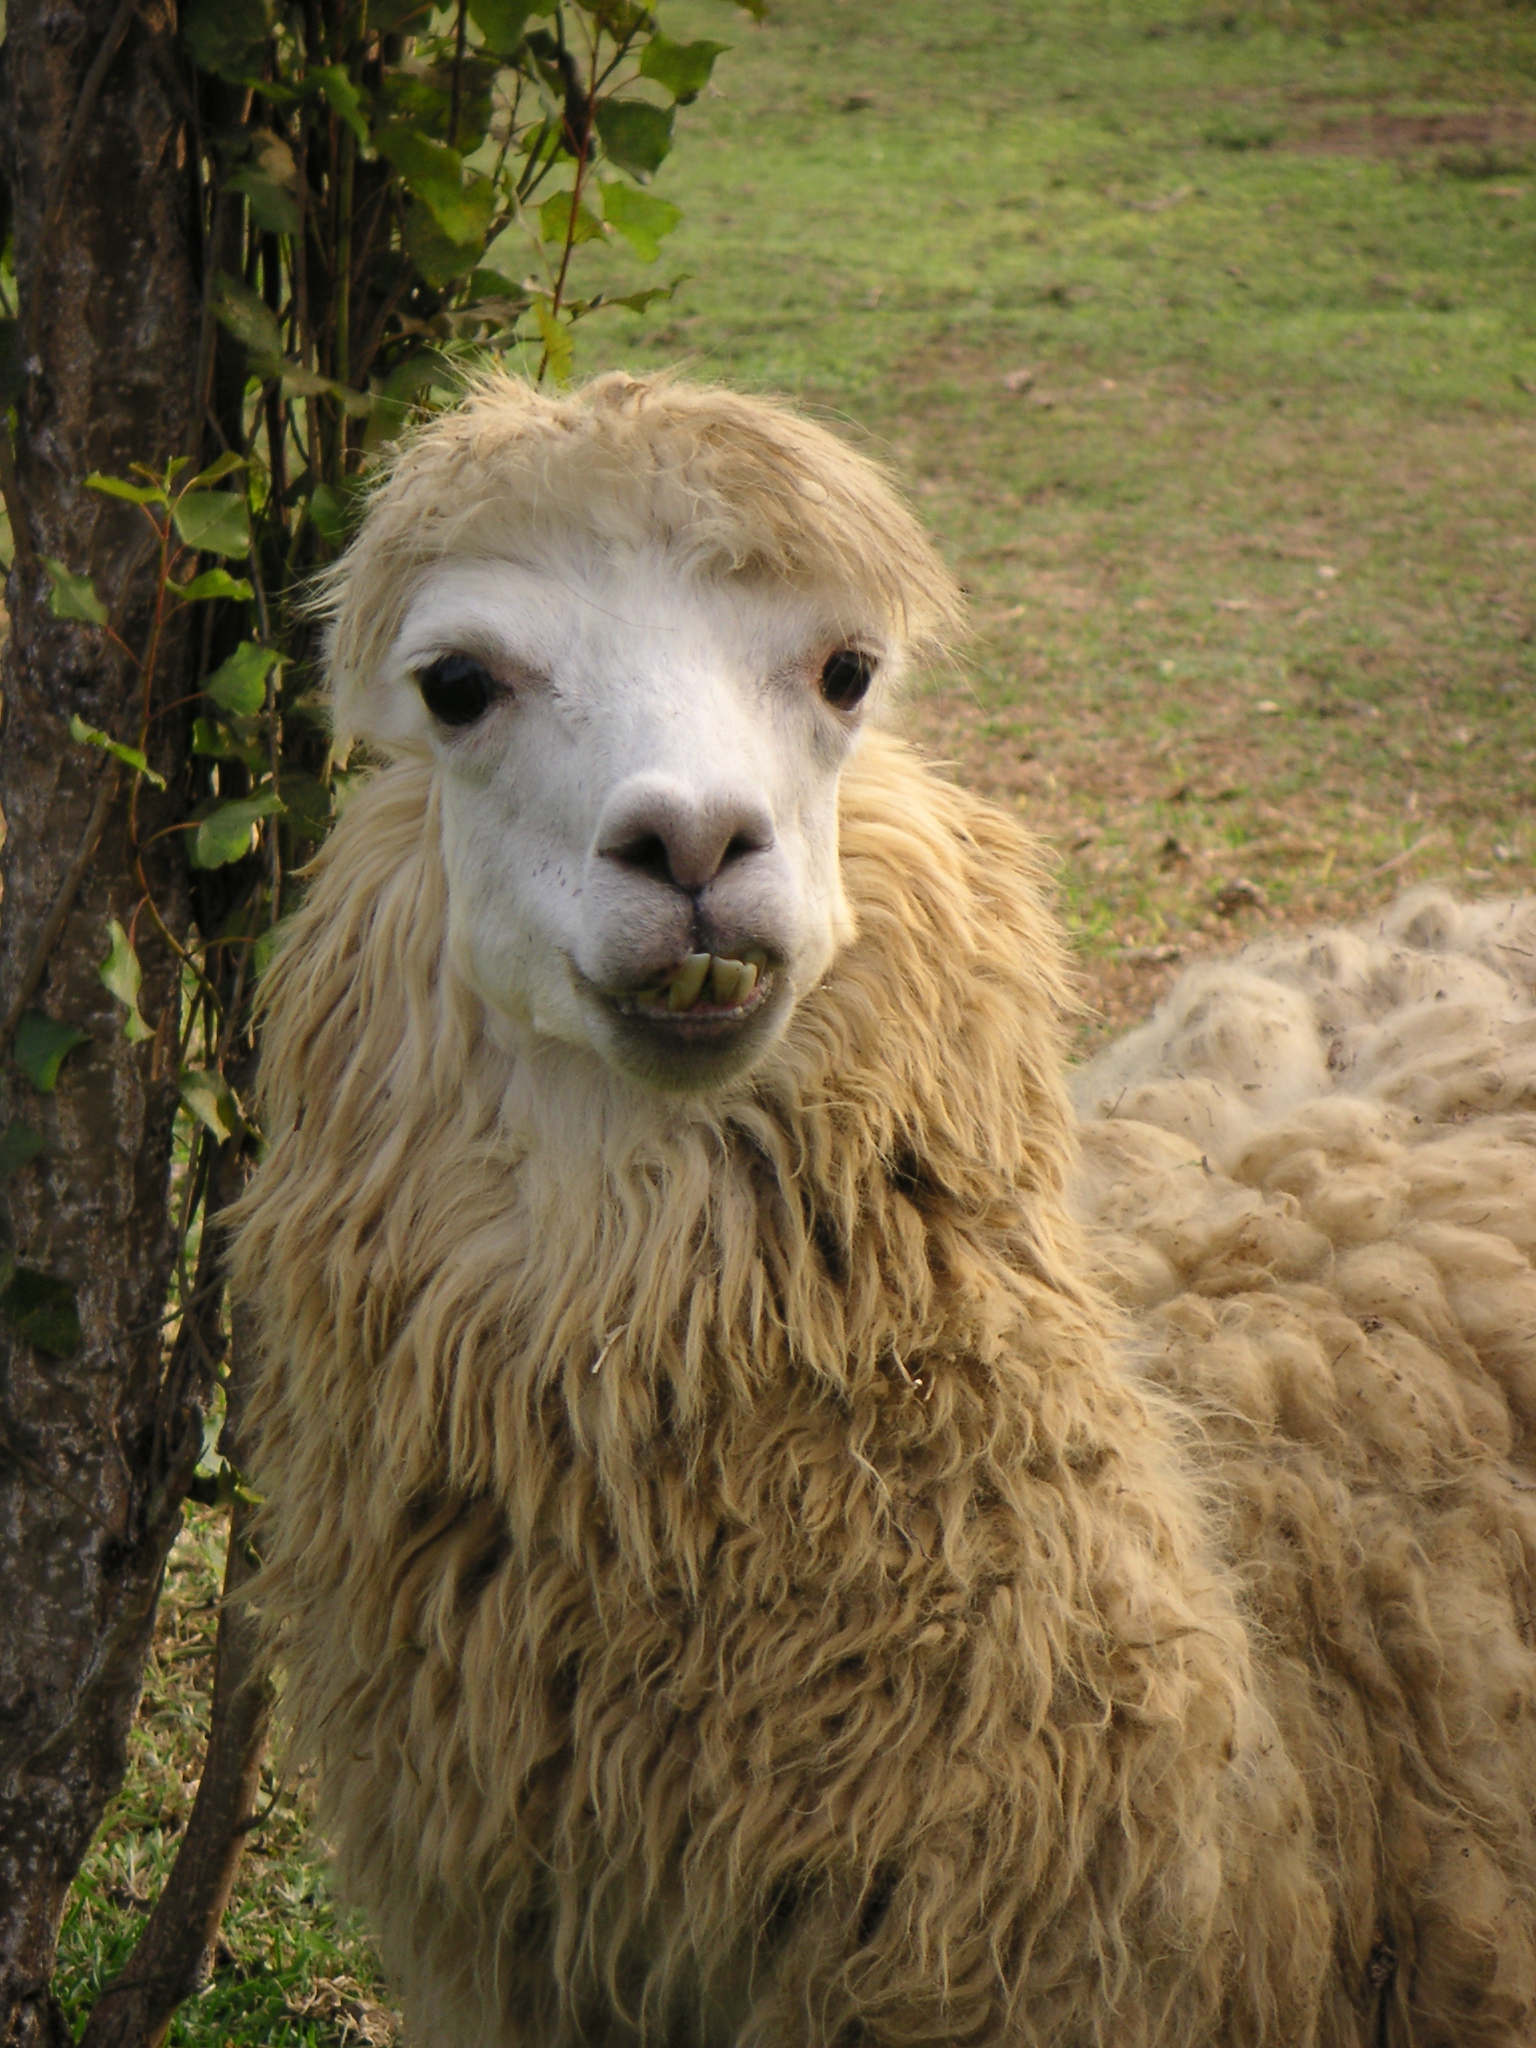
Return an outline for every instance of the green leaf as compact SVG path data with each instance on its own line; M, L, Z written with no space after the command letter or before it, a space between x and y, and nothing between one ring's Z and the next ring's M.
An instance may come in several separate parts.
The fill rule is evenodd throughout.
M5 1178L22 1168L46 1149L46 1139L18 1120L10 1120L0 1135L0 1178Z
M77 743L95 746L108 753L159 788L164 789L166 785L163 777L151 768L142 752L114 740L104 732L88 725L75 714L71 714L68 721L70 735Z
M392 125L380 129L374 139L377 149L399 173L409 192L429 210L446 239L457 247L484 245L495 211L495 187L489 178L474 172L466 183L463 162L458 152L410 128Z
M109 616L107 608L95 591L89 576L72 574L58 559L43 556L42 561L51 583L49 609L56 618L106 626Z
M285 391L303 396L326 396L337 400L348 414L359 417L365 416L371 408L371 396L324 376L301 364L285 358L278 367Z
M274 178L269 178L253 164L242 164L239 170L232 170L222 183L226 193L244 193L250 206L250 218L270 236L296 236L303 222L296 193Z
M438 67L427 66L408 70L391 68L381 81L379 127L412 131L456 149L457 141L450 143L449 128L453 118L452 76ZM485 130L472 126L472 116L466 117L464 85L469 82L472 95L473 83L461 76L459 135L482 135ZM476 56L478 70L495 60ZM470 69L470 57L466 53L465 71Z
M550 372L559 385L569 380L574 361L574 343L568 324L562 323L554 313L548 300L541 297L534 301L533 309L541 334L544 352Z
M275 181L266 177L255 166L242 166L224 179L224 191L247 197L252 219L256 227L270 234L292 236L297 235L301 225L301 215L297 198Z
M299 772L285 771L282 778L283 801L290 825L301 836L318 842L326 836L331 822L331 804L329 789L315 777Z
M68 1283L32 1269L16 1267L0 1300L0 1311L23 1340L52 1355L66 1357L79 1349L83 1339L73 1289Z
M564 154L563 141L564 123L560 117L545 119L530 131L525 131L518 144L524 156L524 180L531 179L536 171L553 163ZM558 74L554 74L555 85L559 83Z
M628 294L602 297L601 304L611 306L621 306L640 313L659 300L670 300L681 285L691 280L693 273L680 273L665 287L652 287Z
M462 371L439 349L428 346L419 348L395 363L384 380L381 395L396 402L423 402L421 394L439 390L452 394L449 402L456 402L463 392ZM344 489L355 496L361 496L367 488L362 478L347 479Z
M165 492L158 484L141 485L93 471L84 479L87 487L106 495L139 505L168 503Z
M237 760L245 764L254 774L264 771L268 764L267 751L254 739L244 737L224 721L197 716L192 723L191 751L194 755L223 760Z
M244 556L250 545L248 510L244 494L219 491L189 491L177 499L172 515L177 533L186 545L197 550L229 557Z
M301 224L298 169L288 143L268 129L251 130L249 159L224 178L224 190L246 195L255 224L266 232L284 235L297 235Z
M16 1063L33 1087L43 1093L53 1092L62 1062L74 1048L88 1040L88 1033L56 1021L35 1010L25 1010L18 1023L13 1048Z
M463 392L463 377L450 360L436 349L420 348L394 365L380 387L371 392L372 408L364 439L365 451L372 453L400 438L417 412L428 412L456 402ZM314 493L310 504L317 525L333 545L340 545L355 529L366 502L367 485L362 478L350 478L330 490L324 487ZM525 296L514 305L507 302L508 326L528 307ZM504 294L506 281L497 279L495 288Z
M314 66L308 73L308 81L318 85L332 109L351 129L360 147L367 151L370 146L367 96L342 65ZM382 33L379 0L374 0L369 19L370 33Z
M671 203L615 180L602 188L604 217L630 244L644 262L654 261L660 253L660 240L675 229L682 217L681 210Z
M180 1097L187 1109L203 1123L217 1140L224 1142L244 1133L245 1123L233 1091L223 1076L214 1070L183 1068L180 1079Z
M168 579L166 587L175 596L186 603L218 599L249 601L254 595L252 586L246 579L233 577L223 568L214 568L203 572L187 583L179 585Z
M575 194L568 191L552 195L541 204L539 211L541 239L545 242L564 246L569 231L571 240L575 245L602 238L603 228L586 207L575 201Z
M675 109L662 109L641 100L600 99L595 110L595 125L607 156L618 167L641 176L655 172L670 151Z
M683 104L691 102L707 86L716 59L732 46L706 40L682 44L658 32L650 38L640 58L640 74L656 82Z
M426 283L442 290L470 272L480 260L483 245L478 241L461 245L447 238L427 205L414 202L407 207L405 229L406 253Z
M288 920L283 920L262 932L256 940L253 951L253 968L258 979L265 973L282 948L290 934Z
M100 978L106 988L128 1011L123 1028L125 1038L134 1043L149 1039L154 1034L139 1012L138 1002L142 981L142 972L131 941L121 924L116 919L109 921L110 949L99 969Z
M276 792L268 789L249 797L224 804L200 821L195 832L191 857L193 865L202 868L212 868L228 864L245 856L251 849L253 828L260 819L282 813L284 807Z
M229 450L217 457L212 464L190 480L183 490L208 489L234 472L246 467L246 459Z
M546 12L545 8L526 4L526 0L469 0L468 11L471 19L480 30L487 48L500 57L511 58L523 38L526 22L531 14Z
M335 485L323 484L316 488L310 498L310 515L322 536L334 547L339 547L350 537L361 515L365 492L365 487L361 479L348 478Z
M204 1507L228 1509L239 1503L250 1509L259 1509L264 1503L265 1496L255 1490L244 1472L221 1456L213 1466L200 1462L188 1492L188 1497ZM210 1431L204 1454L206 1459L215 1431Z
M616 42L626 42L642 29L654 27L654 20L646 8L635 0L578 0L584 11L592 15Z
M264 365L279 360L282 354L281 335L277 316L257 291L221 269L216 275L211 301L216 316L229 333L244 346L256 361L259 373Z
M279 658L277 650L248 641L241 644L203 684L204 693L224 709L240 716L253 716L263 708L266 700L266 677Z
M182 35L197 67L232 82L249 83L262 67L262 46L270 33L271 21L267 0L188 0L182 12Z

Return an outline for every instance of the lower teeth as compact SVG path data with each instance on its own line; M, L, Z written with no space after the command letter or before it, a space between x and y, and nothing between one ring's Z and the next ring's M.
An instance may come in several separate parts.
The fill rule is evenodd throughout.
M690 1012L706 995L711 1008L740 1009L754 994L766 965L766 955L757 948L748 949L741 958L715 956L705 953L691 955L666 985L636 992L629 1000L638 1011L664 1011L672 1015Z

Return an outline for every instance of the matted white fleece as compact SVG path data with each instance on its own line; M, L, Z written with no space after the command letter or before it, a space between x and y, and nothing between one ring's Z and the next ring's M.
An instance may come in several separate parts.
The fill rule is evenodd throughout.
M1081 1122L1074 1195L1097 1275L1123 1308L1130 1355L1194 1426L1188 1442L1254 1625L1273 1646L1270 1683L1293 1753L1308 1752L1314 1796L1341 1817L1374 1771L1374 1802L1335 1822L1328 1867L1356 1943L1356 1990L1326 2039L1419 2044L1529 2044L1536 2011L1536 1906L1530 1889L1532 1608L1529 1504L1536 1448L1536 899L1464 904L1433 888L1409 895L1371 925L1261 942L1184 975L1149 1021L1078 1070L1071 1083ZM1493 1820L1527 1846L1490 1856L1478 1829ZM1462 1786L1433 1816L1423 1790L1437 1779Z
M1425 1250L1477 1320L1529 1326L1536 1369L1536 1279L1525 1262L1536 1250L1536 899L1463 904L1434 889L1413 892L1372 925L1258 942L1232 958L1186 971L1149 1021L1078 1069L1071 1084L1084 1135L1078 1194L1104 1276L1125 1305L1145 1310L1190 1287L1211 1295L1268 1278L1313 1279L1368 1244ZM1479 1312L1472 1301L1497 1280L1494 1298Z

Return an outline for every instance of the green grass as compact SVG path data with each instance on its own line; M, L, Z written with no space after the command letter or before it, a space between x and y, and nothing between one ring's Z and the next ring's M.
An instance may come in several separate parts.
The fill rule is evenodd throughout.
M670 324L611 326L587 347L609 359L660 360L684 347L701 367L888 416L892 390L936 344L959 342L1147 371L1194 364L1253 389L1281 384L1436 406L1472 397L1508 404L1512 372L1536 376L1536 334L1528 289L1529 209L1487 197L1491 180L1445 174L1442 156L1481 168L1468 144L1409 149L1407 166L1362 149L1346 125L1452 117L1532 98L1536 35L1523 12L1326 41L1246 15L1173 6L959 0L941 9L858 0L816 7L791 2L762 27L743 27L658 184L688 215L667 254L698 274ZM1489 158L1525 170L1529 134ZM682 10L702 29L720 10L692 0ZM1179 204L1141 211L1187 189Z
M1111 1022L1145 1008L1179 956L1273 923L1361 915L1408 881L1442 876L1467 892L1536 886L1530 807L1536 752L1536 298L1536 16L1500 5L1383 27L1346 15L1165 4L956 4L936 9L843 0L781 7L767 26L742 29L658 184L687 215L664 260L697 273L665 316L587 330L586 366L665 364L795 395L866 436L913 492L974 596L975 644L910 712L913 730L979 788L1024 808L1062 853L1062 903L1080 940L1089 990ZM1220 912L1216 899L1233 880L1254 880L1264 905ZM688 0L688 25L703 33L719 11Z
M1466 892L1536 887L1536 297L1536 12L1493 4L1394 26L1355 10L1047 0L777 0L772 21L754 28L711 0L671 0L669 31L734 39L656 185L686 213L657 270L696 273L668 306L583 329L581 367L668 365L799 396L888 458L973 593L975 644L909 708L916 736L1052 837L1089 990L1110 1021L1143 1011L1181 958L1274 924L1364 913L1408 881L1441 875ZM246 1866L211 1989L177 2019L174 2043L337 2043L388 2031L366 1942L330 1904L302 1783L280 1789ZM198 1518L179 1549L129 1776L68 1909L60 1981L76 2018L126 1948L171 1854L195 1784L216 1560L214 1532Z

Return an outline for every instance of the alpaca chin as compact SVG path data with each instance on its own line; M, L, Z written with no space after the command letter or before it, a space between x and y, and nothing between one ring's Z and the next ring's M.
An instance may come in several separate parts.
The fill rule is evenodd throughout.
M711 1095L749 1074L773 1047L789 1022L796 1000L793 984L782 970L768 979L751 1013L737 1020L654 1017L621 1012L600 992L585 986L580 992L594 1047L610 1066L648 1088L670 1094Z

